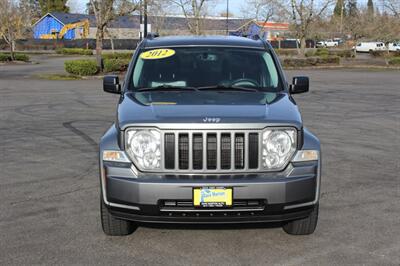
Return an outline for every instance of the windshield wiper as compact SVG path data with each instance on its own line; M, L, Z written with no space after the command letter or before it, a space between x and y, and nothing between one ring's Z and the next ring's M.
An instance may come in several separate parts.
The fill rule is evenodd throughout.
M253 92L257 92L261 90L254 88L250 88L235 86L216 85L214 86L197 87L196 89L202 91L238 91Z
M160 86L144 88L140 88L136 91L142 92L154 91L156 92L169 91L179 91L177 92L186 91L197 91L197 88L191 87L184 87L168 85L160 85Z

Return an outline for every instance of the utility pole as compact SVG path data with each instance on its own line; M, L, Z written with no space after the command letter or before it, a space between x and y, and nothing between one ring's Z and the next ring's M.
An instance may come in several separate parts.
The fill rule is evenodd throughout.
M148 37L147 36L147 26L148 22L147 17L147 0L144 0L144 38Z
M140 0L140 7L139 22L139 38L141 42L143 35L142 37L142 33L141 26L143 22L143 18L142 15L143 11L142 9L143 5L142 0Z
M226 35L229 35L229 0L227 0L226 11Z
M340 32L341 36L339 37L342 37L343 33L343 25L344 9L344 0L342 0L341 3L341 12L340 27Z

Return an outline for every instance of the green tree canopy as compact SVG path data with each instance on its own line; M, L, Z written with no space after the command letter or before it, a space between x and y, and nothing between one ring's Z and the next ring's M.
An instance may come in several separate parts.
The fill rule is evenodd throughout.
M357 0L348 0L347 5L347 14L352 17L357 16L358 14Z
M344 0L337 0L334 10L334 13L333 13L335 17L341 17L342 13L342 7L343 9L343 16L346 16L346 12Z
M368 0L367 7L368 16L373 17L374 15L374 7L373 0Z
M68 0L39 0L39 2L42 14L43 15L49 12L69 12L69 7L66 5L67 1Z

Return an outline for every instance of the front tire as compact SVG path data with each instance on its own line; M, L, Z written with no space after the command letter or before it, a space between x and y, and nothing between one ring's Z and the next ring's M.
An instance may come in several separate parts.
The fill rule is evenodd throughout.
M315 205L313 210L308 217L302 219L291 221L287 223L283 226L283 230L287 233L293 235L307 235L311 234L315 231L317 224L318 219L319 205L317 205L319 204Z
M100 199L101 222L103 231L106 235L113 236L123 236L131 234L137 229L137 224L133 222L119 219L114 217L109 211L104 202L102 198Z

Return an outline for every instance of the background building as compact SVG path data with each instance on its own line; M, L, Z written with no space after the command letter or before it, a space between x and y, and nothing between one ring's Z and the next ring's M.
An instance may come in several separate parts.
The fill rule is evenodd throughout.
M89 32L88 39L95 39L97 30L95 16L86 14L73 14L67 13L53 12L47 14L38 20L33 26L33 37L40 40L45 35L52 34L52 32L60 32L64 26L81 21L89 20ZM106 38L119 39L137 39L139 36L140 23L138 14L131 16L121 16L112 21L107 27ZM164 35L186 35L190 34L187 25L187 21L185 17L181 16L148 16L148 22L151 26L152 31ZM205 17L202 21L203 34L213 35L218 34L226 35L227 25L226 17ZM246 24L249 20L245 19L230 18L228 21L228 27L229 31L237 31L242 25ZM82 38L82 27L68 30L63 38L68 40Z

